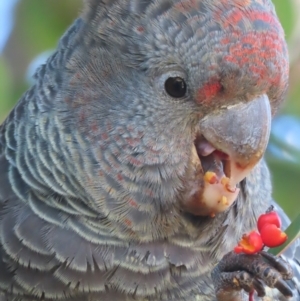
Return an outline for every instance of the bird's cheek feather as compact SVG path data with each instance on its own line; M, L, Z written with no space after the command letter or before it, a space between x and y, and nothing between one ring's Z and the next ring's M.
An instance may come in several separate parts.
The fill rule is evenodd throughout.
M196 215L208 215L213 216L217 213L227 210L237 198L239 190L236 186L239 183L250 173L253 168L261 159L265 151L269 139L271 123L271 110L268 98L265 94L248 103L236 105L220 110L209 115L200 121L199 128L199 132L192 147L190 164L185 181L185 191L182 197L183 208L188 211Z

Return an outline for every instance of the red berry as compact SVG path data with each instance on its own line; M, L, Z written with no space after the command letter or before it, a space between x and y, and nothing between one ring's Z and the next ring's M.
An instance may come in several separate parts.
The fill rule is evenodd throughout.
M282 232L280 228L279 228L274 224L267 224L263 226L260 232L263 242L266 246L271 248L280 246L281 245L287 240L287 235L283 232Z
M243 247L242 247L238 245L234 247L234 252L238 254L242 253L243 251Z
M262 251L261 250L263 246L263 242L261 236L258 232L254 231L253 231L248 234L243 235L242 239L240 241L236 247L234 249L235 253L242 253L242 252L246 254L254 254L260 251Z
M271 212L268 212L259 216L257 223L257 227L260 233L263 227L268 224L272 224L279 228L281 227L281 220L278 214L274 211L269 211Z

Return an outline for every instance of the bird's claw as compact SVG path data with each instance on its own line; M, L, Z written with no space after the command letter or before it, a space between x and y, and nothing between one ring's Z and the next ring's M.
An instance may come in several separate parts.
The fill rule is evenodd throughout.
M238 254L233 252L227 253L213 270L212 273L212 277L218 301L233 300L240 300L236 296L239 291L244 290L249 293L254 290L256 291L258 296L261 297L265 296L265 285L272 288L276 288L286 297L292 297L293 294L291 289L285 280L291 279L293 275L292 270L288 263L281 258L262 251L256 255Z

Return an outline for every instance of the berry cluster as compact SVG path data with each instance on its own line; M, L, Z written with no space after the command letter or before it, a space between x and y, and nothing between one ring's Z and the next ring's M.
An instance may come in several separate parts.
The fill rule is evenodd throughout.
M281 221L279 215L273 210L272 206L266 213L261 215L258 219L257 224L258 232L254 230L247 234L244 234L242 238L234 249L235 253L254 254L261 251L265 245L270 248L277 247L283 244L287 240L287 236L281 229Z

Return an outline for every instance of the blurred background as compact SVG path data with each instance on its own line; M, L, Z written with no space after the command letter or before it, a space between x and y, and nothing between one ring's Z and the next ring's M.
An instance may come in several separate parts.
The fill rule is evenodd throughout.
M59 38L80 12L82 0L50 0L46 1L36 0L0 0L0 124L24 92L32 83L32 76L36 67L43 63L55 48ZM293 220L300 212L300 0L274 0L277 12L285 30L289 46L291 67L290 78L290 90L285 104L280 113L274 120L272 130L271 138L266 156L271 170L274 190L274 197L283 207Z

